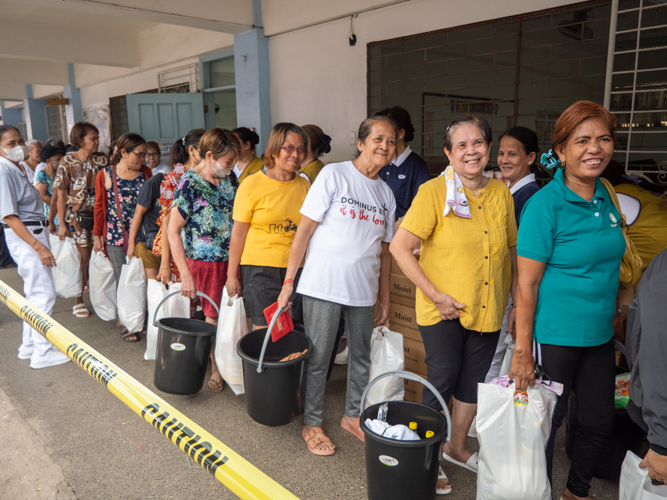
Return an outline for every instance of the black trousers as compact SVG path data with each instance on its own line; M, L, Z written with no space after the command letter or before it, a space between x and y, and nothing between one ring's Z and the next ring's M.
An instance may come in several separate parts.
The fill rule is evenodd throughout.
M439 391L445 402L448 402L452 395L461 402L473 404L477 404L477 383L483 383L490 367L497 345L500 331L482 333L465 329L458 318L454 320L443 320L431 326L419 326L426 354L427 379ZM443 410L436 397L428 390L423 390L422 403L437 410Z
M577 396L577 425L571 455L571 465L567 483L568 490L576 496L587 497L595 468L606 441L612 430L614 417L615 359L613 339L606 343L595 347L571 347L540 344L542 357L542 366L551 380L562 383L564 387L562 395L558 399L552 419L552 428L546 451L548 475L550 482L552 477L553 457L555 435L560 427L567 411L570 392L573 388Z

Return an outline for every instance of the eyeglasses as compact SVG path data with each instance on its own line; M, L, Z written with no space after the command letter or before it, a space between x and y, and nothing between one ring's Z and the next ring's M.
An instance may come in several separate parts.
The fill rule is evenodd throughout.
M135 154L137 157L142 159L146 157L146 152L139 152L131 151L131 153Z
M291 155L296 150L300 154L306 154L307 150L304 146L295 147L294 145L288 145L286 146L282 146L281 149L282 149L289 155Z
M147 153L145 156L148 158L153 157L158 157L162 155L159 153Z

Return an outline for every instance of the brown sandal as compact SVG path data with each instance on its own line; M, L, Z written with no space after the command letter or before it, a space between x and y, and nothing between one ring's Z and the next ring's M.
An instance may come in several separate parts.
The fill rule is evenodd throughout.
M219 382L212 378L210 378L207 384L207 390L211 392L218 393L223 391L224 387L224 382L223 380L219 381Z
M363 432L360 427L359 419L354 420L350 423L346 423L344 419L341 422L341 427L352 434L363 442L365 442L365 436Z
M309 450L314 454L320 456L330 456L335 453L335 449L324 449L324 450L316 448L317 445L321 443L332 443L332 441L325 435L323 431L317 432L316 430L312 430L304 435L302 431L302 436L306 442Z

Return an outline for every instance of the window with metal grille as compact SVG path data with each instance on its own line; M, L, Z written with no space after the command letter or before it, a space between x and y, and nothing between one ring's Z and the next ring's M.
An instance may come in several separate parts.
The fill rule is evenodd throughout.
M457 116L468 114L484 116L491 124L494 140L490 166L496 164L498 136L512 126L525 126L537 132L543 153L550 149L553 126L560 113L575 101L585 99L603 103L611 6L610 1L596 1L413 36L368 44L368 111L372 114L386 107L400 105L408 110L416 130L415 139L409 146L426 160L432 173L439 173L448 163L443 153L442 141L447 123ZM549 178L551 173L541 172L538 176Z
M61 105L46 105L47 130L49 139L56 138L62 140L65 144L69 144L65 110L65 106Z

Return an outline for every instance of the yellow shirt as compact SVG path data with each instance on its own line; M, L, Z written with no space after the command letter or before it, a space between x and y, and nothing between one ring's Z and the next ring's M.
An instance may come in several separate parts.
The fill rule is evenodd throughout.
M460 322L465 329L481 332L494 332L500 329L509 294L511 282L511 258L509 249L516 246L517 236L513 199L508 188L501 182L491 178L486 187L478 191L479 198L475 198L472 191L465 189L471 215L470 219L459 217L452 211L443 217L447 189L445 175L422 184L400 227L423 239L419 263L425 273L437 289L466 305L460 312ZM434 325L442 320L435 306L418 288L416 302L417 324L424 326Z
M238 179L239 185L250 175L262 170L264 165L262 160L255 156L253 158L239 176Z
M281 182L270 179L265 173L261 172L246 178L245 182L239 186L234 203L233 220L250 224L240 264L247 265L286 268L291 247L301 217L300 210L310 186L309 182L298 175L291 182Z
M639 214L634 222L628 226L628 235L633 242L642 260L642 272L646 269L654 257L667 247L667 200L659 195L630 184L615 185L615 192L630 196L638 200L641 207Z
M301 173L307 176L311 183L312 184L317 176L324 166L323 162L317 159L305 165L301 170Z

